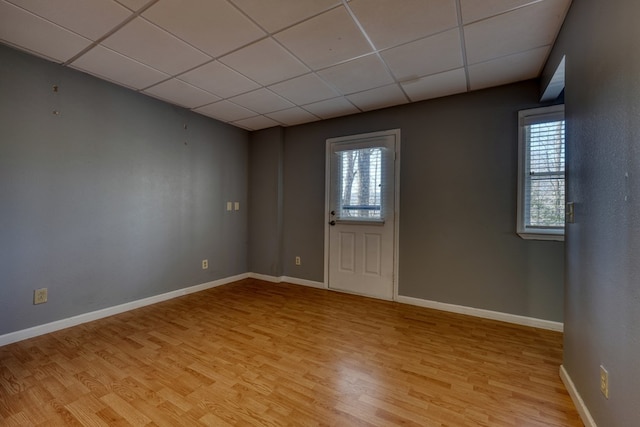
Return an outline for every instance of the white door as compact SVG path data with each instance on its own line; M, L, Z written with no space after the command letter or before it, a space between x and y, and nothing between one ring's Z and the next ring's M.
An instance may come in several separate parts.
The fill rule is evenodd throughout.
M396 224L397 190L397 165L400 131L395 130L348 137L328 139L327 144L327 230L326 235L328 288L384 299L393 299L395 294L394 288L397 259Z

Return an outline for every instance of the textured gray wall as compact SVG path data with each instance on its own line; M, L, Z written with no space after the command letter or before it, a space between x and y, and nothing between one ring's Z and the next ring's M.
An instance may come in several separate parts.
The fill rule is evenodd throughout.
M558 242L521 240L515 233L517 169L517 110L538 106L539 87L535 80L523 83L330 120L285 129L284 170L284 275L323 282L325 155L326 138L397 128L401 129L401 161L399 291L401 295L556 321L563 321L564 243ZM302 257L302 266L294 266L294 258L297 254Z
M250 173L249 198L250 202L249 229L249 268L251 272L277 277L282 276L282 240L283 218L283 165L283 128L276 127L260 131L252 132L250 140Z
M6 333L197 284L247 272L247 232L248 132L238 129L0 45L0 334ZM33 289L49 287L49 303L32 306ZM225 212L227 200L242 202L240 212ZM209 270L201 270L201 259L209 259ZM54 84L60 88L56 95L51 89ZM61 111L59 116L51 114L54 109Z
M567 254L564 365L598 426L623 427L640 425L640 95L640 3L627 1L574 0L551 59L557 61L566 53L566 85L565 94L567 125L567 199L576 202L575 223L567 227ZM609 370L611 397L607 400L599 391L599 367L601 363Z

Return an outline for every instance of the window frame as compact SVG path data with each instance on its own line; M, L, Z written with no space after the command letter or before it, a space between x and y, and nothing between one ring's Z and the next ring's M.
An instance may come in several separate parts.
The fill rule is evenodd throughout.
M550 122L561 120L565 121L565 133L566 131L566 123L564 113L565 109L563 104L523 110L518 112L518 183L517 206L517 233L522 239L564 241L565 231L565 226L563 225L562 229L554 228L550 228L532 227L526 226L525 213L526 215L525 204L527 178L525 175L528 169L526 163L527 149L526 126L533 120L539 123ZM566 166L564 169L564 176L566 181ZM566 151L566 132L564 141ZM563 201L566 207L566 191L565 194L565 200Z

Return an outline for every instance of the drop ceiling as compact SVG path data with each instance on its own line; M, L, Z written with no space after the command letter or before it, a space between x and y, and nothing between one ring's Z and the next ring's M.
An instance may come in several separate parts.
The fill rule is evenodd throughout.
M0 0L0 42L244 129L256 130L273 126L289 126L515 82L539 76L572 0L149 0Z

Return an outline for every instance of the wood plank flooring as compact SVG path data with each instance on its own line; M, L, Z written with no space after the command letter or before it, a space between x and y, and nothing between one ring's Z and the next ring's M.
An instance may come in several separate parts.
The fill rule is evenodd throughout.
M562 334L305 287L248 279L6 346L0 348L0 425L61 426L396 426L583 426L559 376Z

